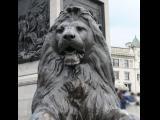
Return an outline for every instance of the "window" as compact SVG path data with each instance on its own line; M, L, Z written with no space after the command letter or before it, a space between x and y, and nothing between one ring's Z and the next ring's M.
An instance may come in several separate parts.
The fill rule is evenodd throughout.
M124 60L124 66L125 68L129 68L129 60Z
M139 82L140 78L140 74L137 74L137 79Z
M131 84L128 84L129 91L131 92Z
M113 59L113 66L115 67L119 67L119 59Z
M124 72L124 78L125 80L129 80L130 78L129 74L130 76L130 73L128 72Z
M131 84L125 84L125 85L129 90L131 93Z
M119 71L114 71L114 75L116 80L119 79Z
M129 60L129 68L133 68L133 60Z

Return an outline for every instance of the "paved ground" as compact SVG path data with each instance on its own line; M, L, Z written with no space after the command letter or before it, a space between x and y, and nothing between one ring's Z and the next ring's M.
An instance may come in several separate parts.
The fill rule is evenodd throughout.
M131 114L135 115L140 118L140 106L132 105L128 105L126 110Z

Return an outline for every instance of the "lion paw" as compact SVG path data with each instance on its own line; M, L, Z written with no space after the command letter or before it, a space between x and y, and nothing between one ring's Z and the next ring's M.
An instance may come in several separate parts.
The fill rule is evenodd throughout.
M55 120L52 115L47 112L41 112L33 114L30 120Z
M120 120L141 120L136 116L132 115L128 115L126 116L125 116L119 119Z

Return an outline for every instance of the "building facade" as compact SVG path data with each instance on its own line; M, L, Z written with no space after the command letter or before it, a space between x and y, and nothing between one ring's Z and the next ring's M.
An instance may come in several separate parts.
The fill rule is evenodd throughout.
M129 91L136 93L139 93L140 91L140 44L139 40L135 37L132 42L126 43L126 48L115 47L111 47L111 52L113 68L114 69L115 81L117 83L122 83L126 86L128 87Z

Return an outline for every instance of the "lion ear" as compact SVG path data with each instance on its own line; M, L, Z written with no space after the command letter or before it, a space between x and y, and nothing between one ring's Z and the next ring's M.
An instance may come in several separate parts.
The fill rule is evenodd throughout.
M102 24L98 24L99 29L102 31Z

